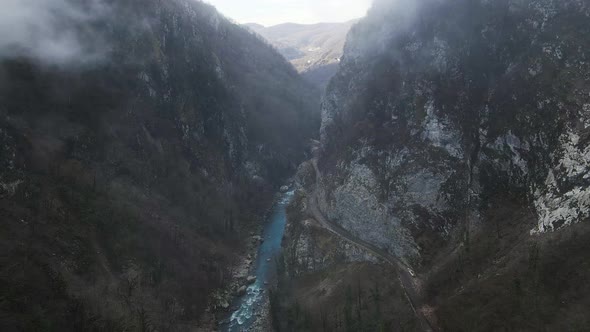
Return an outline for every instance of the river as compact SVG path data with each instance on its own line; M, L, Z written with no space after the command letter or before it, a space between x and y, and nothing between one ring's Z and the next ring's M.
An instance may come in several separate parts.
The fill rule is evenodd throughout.
M232 312L228 322L221 326L222 331L229 332L236 332L247 331L256 318L255 313L267 296L268 288L276 273L276 263L275 258L281 253L281 244L287 219L286 213L286 209L292 198L294 193L292 190L279 196L272 208L271 212L266 220L262 236L264 241L259 245L256 263L249 274L257 277L256 282L248 286L246 294L234 300L231 307L239 309Z

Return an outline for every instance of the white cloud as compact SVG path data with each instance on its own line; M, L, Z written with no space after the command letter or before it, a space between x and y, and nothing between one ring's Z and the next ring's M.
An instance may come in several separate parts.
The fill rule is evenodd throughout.
M108 9L98 0L85 1L83 6L79 1L76 5L69 0L2 0L2 9L0 13L0 57L28 57L44 63L54 64L75 63L81 63L98 60L105 48L98 47L101 38L88 29L88 23L105 14Z
M240 23L248 23L253 22L269 26L281 23L290 22L297 23L342 22L361 17L365 15L372 2L371 0L204 0L217 7L220 12Z

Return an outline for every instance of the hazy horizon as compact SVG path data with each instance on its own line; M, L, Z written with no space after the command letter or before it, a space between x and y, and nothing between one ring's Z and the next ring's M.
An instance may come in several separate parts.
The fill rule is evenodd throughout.
M328 23L334 23L345 22L364 17L373 0L327 0L323 1L303 0L252 0L246 2L242 0L205 0L203 1L214 6L224 15L240 24L253 23L259 24L267 27L279 24L288 23L305 24Z

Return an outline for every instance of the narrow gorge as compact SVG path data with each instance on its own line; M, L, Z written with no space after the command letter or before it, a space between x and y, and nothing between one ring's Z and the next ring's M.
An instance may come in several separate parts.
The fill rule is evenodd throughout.
M389 0L324 2L243 0L126 0L5 0L0 26L0 331L188 331L195 332L418 331L479 332L495 331L590 331L590 4L584 0Z

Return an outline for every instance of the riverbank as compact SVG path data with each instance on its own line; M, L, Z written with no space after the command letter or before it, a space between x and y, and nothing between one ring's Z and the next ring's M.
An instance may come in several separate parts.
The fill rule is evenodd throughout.
M223 319L232 309L230 305L236 297L240 295L240 289L244 289L248 286L247 279L250 274L252 267L258 256L258 248L263 240L262 236L263 226L255 226L255 230L249 231L249 235L244 248L235 262L229 269L231 276L231 281L222 289L218 290L212 294L207 312L212 314L217 323Z
M273 330L271 317L270 312L270 303L268 295L270 293L266 292L264 293L263 301L260 305L258 311L252 324L248 330L250 332L272 331Z

